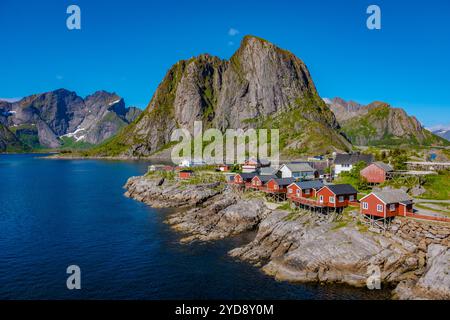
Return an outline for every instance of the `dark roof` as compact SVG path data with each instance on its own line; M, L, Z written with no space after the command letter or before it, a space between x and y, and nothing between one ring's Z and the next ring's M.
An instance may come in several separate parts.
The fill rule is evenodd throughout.
M304 181L302 182L297 182L296 185L302 189L315 189L317 190L323 187L325 185L320 181Z
M181 173L193 173L193 171L188 169L184 169L179 171Z
M252 178L258 175L255 173L239 173L239 174L242 178L244 180L249 180L254 179Z
M353 154L337 154L335 159L334 162L336 164L347 164L352 165L361 161L363 161L367 164L371 164L374 160L374 159L373 155L369 154L370 155L364 154L355 153Z
M327 187L336 195L342 195L353 194L357 193L357 191L354 187L349 184L337 184L335 185L329 185L325 187Z
M384 170L385 172L389 172L393 171L393 168L388 164L386 164L382 162L374 162L373 164Z
M277 178L279 179L274 179L276 183L280 186L287 186L295 182L297 180L294 178Z
M261 175L257 176L261 181L265 183L273 179L277 179L278 177L274 175Z

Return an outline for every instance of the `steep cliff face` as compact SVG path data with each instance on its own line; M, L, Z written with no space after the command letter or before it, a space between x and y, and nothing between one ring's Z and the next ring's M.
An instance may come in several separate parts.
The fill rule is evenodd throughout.
M227 61L208 55L202 55L188 60L180 61L171 68L157 89L147 108L138 121L124 129L115 139L93 151L100 155L114 155L147 156L168 145L173 129L182 127L192 131L194 121L203 121L205 127L213 127L223 130L230 128L279 128L282 147L287 153L322 152L347 149L351 145L339 132L339 126L333 114L319 96L305 64L291 53L257 37L246 36L235 54Z
M338 98L332 100L328 100L328 104L335 114L341 125L342 129L353 144L360 145L386 145L390 146L401 145L448 145L448 142L425 129L415 117L408 115L402 108L393 108L389 104L382 102L374 102L365 106L352 102L347 102Z
M110 137L135 119L140 114L137 108L126 108L123 99L115 94L102 91L97 92L83 99L74 92L62 89L50 92L28 96L15 103L4 102L0 103L0 123L9 128L14 135L25 144L32 148L55 148L59 147L68 141L96 144Z

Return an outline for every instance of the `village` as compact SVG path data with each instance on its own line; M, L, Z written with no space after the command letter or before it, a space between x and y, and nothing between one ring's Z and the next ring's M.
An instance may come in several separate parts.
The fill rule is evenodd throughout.
M262 159L249 159L242 165L226 165L208 166L201 162L182 161L179 166L153 165L149 166L149 172L163 171L171 173L176 180L194 183L200 174L205 172L222 175L227 185L237 193L258 193L265 197L268 202L287 206L291 210L305 210L322 215L341 214L346 210L357 211L365 224L374 232L385 232L397 216L450 224L450 215L447 211L449 200L425 200L417 199L410 195L410 190L404 186L396 184L390 185L391 181L408 181L412 179L419 181L429 175L437 175L439 170L449 170L450 162L435 162L405 161L406 170L395 170L391 164L376 160L373 155L357 152L349 154L334 154L328 157L324 156L311 157L305 160L286 162L277 167L272 167L269 161ZM349 177L356 173L364 186Z

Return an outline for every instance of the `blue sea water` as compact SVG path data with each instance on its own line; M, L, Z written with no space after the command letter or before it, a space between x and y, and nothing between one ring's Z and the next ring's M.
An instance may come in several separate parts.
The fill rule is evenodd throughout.
M208 243L179 244L180 235L172 231L164 222L169 210L157 210L123 196L123 185L130 176L142 175L146 170L149 163L87 160L55 160L43 159L36 155L0 155L0 299L381 299L387 297L386 293L340 286L302 285L276 281L253 266L234 260L227 255L228 250L251 240L252 233L226 240ZM68 290L66 286L66 268L70 265L78 265L81 269L81 290Z

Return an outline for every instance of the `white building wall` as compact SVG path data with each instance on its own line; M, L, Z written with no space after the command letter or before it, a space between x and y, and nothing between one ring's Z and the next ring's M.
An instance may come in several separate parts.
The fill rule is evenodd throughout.
M348 172L352 169L352 165L345 166L338 164L339 165L335 165L335 170L334 168L335 174L337 176L342 172Z

